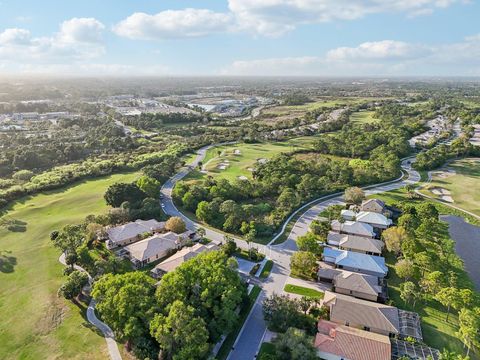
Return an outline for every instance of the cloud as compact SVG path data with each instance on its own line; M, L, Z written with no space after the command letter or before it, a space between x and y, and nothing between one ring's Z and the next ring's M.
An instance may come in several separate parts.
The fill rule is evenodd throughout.
M229 9L235 16L240 27L245 30L268 36L277 36L294 29L299 25L319 23L334 21L345 21L358 19L371 14L384 13L404 13L409 16L416 16L428 14L439 8L445 8L455 3L466 2L461 0L229 0Z
M327 60L332 61L370 60L394 60L416 58L427 55L429 51L426 47L399 41L387 40L372 42L365 42L356 47L341 47L328 51L326 55Z
M372 42L366 42L354 47L340 47L327 51L324 55L246 60L238 60L223 68L219 72L224 75L257 75L280 76L292 75L319 76L371 76L394 75L400 76L407 75L480 75L480 66L478 62L480 55L480 34L467 37L461 42L437 45L419 44L413 44L399 41L387 40Z
M63 22L60 27L60 32L58 37L61 41L71 43L101 43L101 34L105 27L102 23L97 20L93 18L73 18Z
M138 12L131 15L114 26L113 31L119 35L132 39L163 39L193 37L197 37L204 36L209 34L228 31L232 22L232 18L230 14L226 13L219 13L204 9L196 9L188 8L183 10L168 10L160 12L154 15Z
M50 36L38 37L32 37L29 30L20 28L9 28L0 33L0 61L10 62L16 65L23 62L52 63L59 63L84 60L94 58L102 55L105 51L104 46L101 40L101 34L104 29L104 25L95 19L91 18L73 18L62 23L58 32Z
M294 29L300 25L321 23L335 21L346 21L358 19L371 14L386 13L403 13L410 17L430 14L436 9L445 8L454 4L467 2L469 0L228 0L228 12L216 12L206 9L198 9L188 8L181 10L166 10L153 15L140 12L136 12L121 21L113 27L114 32L121 36L133 39L147 39L151 40L196 37L225 32L245 32L265 36L279 36Z
M23 64L18 67L18 72L22 74L35 75L56 75L60 74L64 76L72 75L79 76L133 76L156 76L167 75L170 70L167 66L159 65L155 65L138 67L133 65L123 64L93 63L88 63L86 64L48 64L44 65L32 64Z

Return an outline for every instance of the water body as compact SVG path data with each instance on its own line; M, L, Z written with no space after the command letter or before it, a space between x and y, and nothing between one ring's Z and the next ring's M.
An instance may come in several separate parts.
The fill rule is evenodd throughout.
M461 257L464 262L465 268L478 291L480 291L480 227L466 223L462 217L448 215L440 216L441 219L449 224L449 232L451 237L456 243L455 247L457 254Z

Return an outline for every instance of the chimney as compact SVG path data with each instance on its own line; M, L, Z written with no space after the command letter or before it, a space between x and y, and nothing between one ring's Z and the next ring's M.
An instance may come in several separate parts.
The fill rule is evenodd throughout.
M335 338L336 334L336 330L337 329L334 328L330 329L329 336L333 338Z

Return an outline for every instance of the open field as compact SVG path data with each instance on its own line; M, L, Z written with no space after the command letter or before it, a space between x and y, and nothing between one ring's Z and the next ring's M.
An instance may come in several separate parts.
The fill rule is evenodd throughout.
M378 119L373 118L374 112L375 111L362 111L360 112L356 112L352 113L350 117L350 121L355 124L361 124L372 123L378 121Z
M309 137L301 137L282 142L278 142L247 144L241 143L232 145L216 147L208 150L204 162L204 167L208 174L203 174L197 171L190 174L186 177L186 180L198 179L205 175L225 178L229 180L233 180L243 176L247 178L251 178L253 169L261 162L269 159L281 153L289 152L300 149L311 149L312 145L316 138L314 135Z
M138 177L138 173L112 175L108 177L85 181L63 189L44 193L27 198L15 203L5 216L26 224L22 232L13 232L0 227L0 249L3 265L0 269L0 346L0 359L106 359L108 355L104 339L91 328L84 317L85 308L78 307L57 297L57 290L64 279L62 273L63 267L58 261L59 251L52 246L49 237L50 232L67 224L80 222L89 214L101 213L107 209L102 195L108 186L116 182L129 182Z
M443 169L433 172L432 182L422 189L422 193L429 196L449 202L453 201L453 205L471 212L480 216L480 159L464 159L455 161L449 164L447 169Z
M293 105L291 106L283 105L265 108L261 113L260 118L267 122L273 122L303 117L307 112L319 109L325 109L353 105L372 100L371 98L359 98L354 97L350 98L322 99L307 103L303 105Z

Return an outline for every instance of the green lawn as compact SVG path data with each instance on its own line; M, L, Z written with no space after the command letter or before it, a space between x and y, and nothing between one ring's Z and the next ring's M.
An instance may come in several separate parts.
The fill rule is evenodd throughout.
M355 112L350 115L350 121L353 123L357 124L361 124L372 123L378 121L378 119L373 118L374 111L362 111L358 112Z
M324 297L324 293L316 290L300 286L290 284L286 284L284 288L285 292L309 297L322 298Z
M257 357L257 360L264 360L268 359L271 360L275 355L275 345L271 343L267 342L263 342L265 343L262 343Z
M257 160L262 159L269 159L278 154L292 151L300 149L311 149L312 145L316 138L314 135L309 137L300 137L281 142L275 142L251 144L242 143L225 146L219 146L208 150L204 162L205 167L209 175L217 177L222 177L231 180L237 179L239 176L252 177L252 169L258 165ZM193 172L186 177L187 180L197 179L205 175L198 172ZM223 162L228 164L224 171L218 168ZM239 151L236 155L235 150Z
M240 331L259 295L262 289L255 284L249 295L249 302L247 306L243 307L240 311L239 316L239 320L236 327L234 329L225 339L219 351L216 356L216 360L225 360L229 354L232 347Z
M455 161L449 164L448 168L453 170L457 173L454 175L443 176L437 172L434 173L431 184L430 184L422 190L422 193L439 199L441 197L430 191L436 188L442 188L447 190L450 192L454 202L452 204L460 208L464 209L480 216L480 159L464 159Z
M0 359L104 359L108 357L104 339L90 328L83 315L84 309L57 297L57 290L64 279L62 273L63 268L58 261L59 251L52 246L49 237L50 232L67 224L80 222L89 214L101 213L107 208L103 199L104 192L111 183L122 181L132 182L138 175L137 173L115 175L90 181L85 181L64 189L44 193L18 201L10 208L5 216L24 223L26 228L24 232L11 232L4 228L0 228L0 251L3 255L3 262L8 258L12 268L0 267L0 280Z

